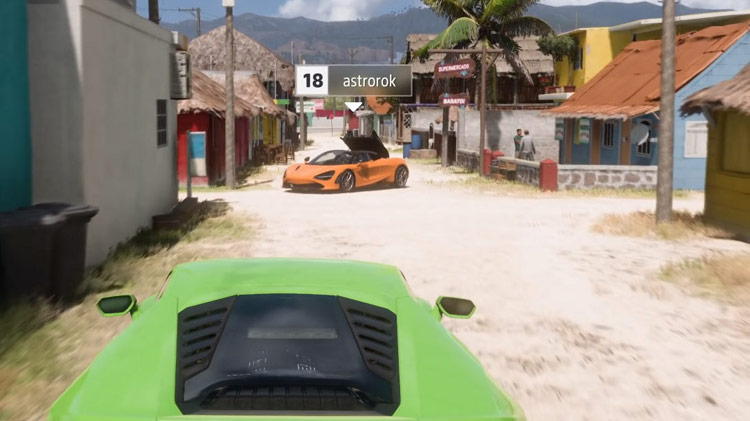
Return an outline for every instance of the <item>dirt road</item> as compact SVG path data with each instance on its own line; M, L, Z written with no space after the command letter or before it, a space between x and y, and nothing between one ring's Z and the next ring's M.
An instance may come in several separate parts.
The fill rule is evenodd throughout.
M557 196L529 198L485 194L435 186L451 176L429 166L413 164L409 187L330 195L286 193L275 179L274 188L227 193L199 193L201 199L224 198L238 210L257 216L264 226L248 255L359 259L394 264L402 269L415 293L430 300L444 294L471 298L479 307L474 319L445 322L480 359L499 384L522 404L530 420L750 420L750 321L738 308L694 296L656 278L655 272L665 263L715 252L750 251L748 244L720 240L673 242L615 237L593 233L589 227L601 214L653 209L653 199L561 198ZM315 147L298 158L329 148L344 148L343 143L317 132ZM676 200L675 206L696 211L702 208L701 199Z

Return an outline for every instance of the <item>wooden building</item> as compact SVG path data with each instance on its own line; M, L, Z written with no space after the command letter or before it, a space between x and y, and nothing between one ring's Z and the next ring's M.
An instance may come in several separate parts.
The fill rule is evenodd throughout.
M225 104L226 96L224 87L199 70L192 70L192 99L178 101L178 178L181 185L187 182L188 167L187 144L191 144L191 165L194 175L192 183L198 185L217 185L225 180ZM251 141L251 117L261 115L261 109L240 98L235 98L235 168L245 164L251 157L250 145Z
M735 77L699 92L689 97L682 107L683 114L704 114L710 122L708 129L708 146L705 195L705 216L712 222L725 227L735 232L746 241L750 241L750 64Z
M495 81L488 78L488 103L505 104L519 104L540 103L539 95L544 92L546 86L552 84L554 73L554 64L552 58L541 53L537 44L537 37L524 37L515 39L521 48L519 56L532 78L533 84L520 75L502 58L498 58L494 64L497 77ZM436 104L441 91L432 88L434 83L433 73L435 64L444 59L444 54L434 54L424 62L412 57L413 53L435 38L436 34L409 34L407 38L407 50L406 63L411 64L414 81L413 96L409 102L417 104ZM450 82L450 92L454 93L463 92L469 93L473 103L478 102L473 98L476 92L474 79L463 80L454 77Z

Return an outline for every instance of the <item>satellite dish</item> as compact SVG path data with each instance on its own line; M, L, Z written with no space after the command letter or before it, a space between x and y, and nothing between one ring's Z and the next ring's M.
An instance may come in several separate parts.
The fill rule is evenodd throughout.
M641 145L645 143L650 138L651 124L646 121L641 121L632 128L631 135L632 142L637 145Z

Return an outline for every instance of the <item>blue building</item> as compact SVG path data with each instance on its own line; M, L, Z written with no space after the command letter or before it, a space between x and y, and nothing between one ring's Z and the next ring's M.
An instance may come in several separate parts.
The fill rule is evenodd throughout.
M560 164L655 166L659 159L658 135L660 120L660 105L661 41L633 42L606 67L563 104L548 112L558 117L556 135L560 143ZM677 37L675 56L676 82L676 104L682 103L693 93L734 77L750 62L750 21L737 24L711 27ZM708 123L701 114L683 117L675 111L674 189L704 190L705 185Z
M31 148L29 96L27 33L27 0L5 0L0 3L0 57L4 58L0 74L0 125L3 129L2 151L0 151L0 212L11 210L31 203L32 190L31 181Z

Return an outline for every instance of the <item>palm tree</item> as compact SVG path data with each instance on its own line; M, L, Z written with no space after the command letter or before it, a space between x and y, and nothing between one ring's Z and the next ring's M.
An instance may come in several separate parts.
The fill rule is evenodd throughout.
M428 49L439 49L480 48L484 45L488 49L497 49L502 50L501 56L516 72L532 84L531 75L519 56L520 47L513 38L534 35L543 35L554 30L543 20L523 14L529 7L539 2L539 0L421 0L439 16L445 18L450 22L449 26L434 39L418 50L414 52L414 56L423 61L429 57ZM497 58L488 61L490 77L496 80L496 69L492 65ZM475 88L475 101L479 90L478 82ZM479 55L473 55L475 62L479 63ZM481 67L477 65L477 71Z

